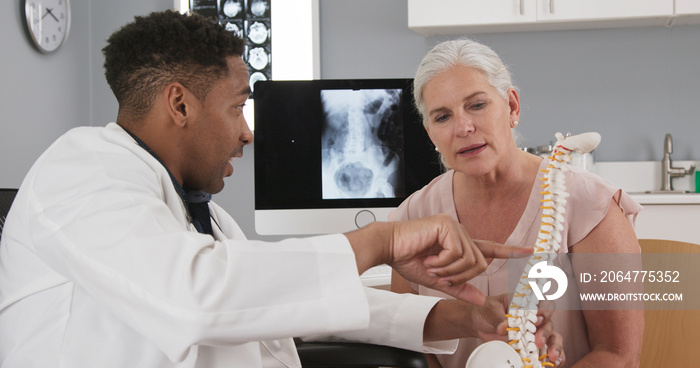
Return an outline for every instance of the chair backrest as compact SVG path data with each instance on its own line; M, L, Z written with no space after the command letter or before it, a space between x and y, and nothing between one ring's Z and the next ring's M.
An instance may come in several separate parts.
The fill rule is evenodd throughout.
M4 225L6 217L17 192L17 189L0 189L0 237L1 239L2 232Z
M645 322L643 346L640 368L671 367L696 367L698 363L696 353L697 333L700 329L700 310L645 310ZM677 241L650 239L639 239L642 253L658 253L662 258L665 254L676 253L700 253L700 245Z
M423 353L388 346L348 342L303 342L296 340L297 349L303 368L375 368L384 367L407 368L429 368L428 361Z

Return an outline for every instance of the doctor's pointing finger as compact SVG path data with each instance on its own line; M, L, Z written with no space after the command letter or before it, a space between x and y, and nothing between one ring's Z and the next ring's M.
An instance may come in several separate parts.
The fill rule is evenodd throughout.
M355 251L360 273L377 264L387 264L407 279L445 292L457 298L480 305L485 301L483 293L465 283L485 270L488 264L487 259L496 258L523 257L532 254L533 248L502 245L494 242L471 239L461 224L446 215L436 215L421 219L391 223L373 223L364 228L346 234Z

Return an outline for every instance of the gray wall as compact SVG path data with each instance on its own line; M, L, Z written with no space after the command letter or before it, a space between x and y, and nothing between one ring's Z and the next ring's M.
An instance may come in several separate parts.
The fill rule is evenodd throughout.
M688 26L474 35L477 39L493 47L510 66L520 90L523 107L520 130L529 146L548 143L556 131L568 132L599 131L604 139L595 154L598 161L641 161L662 159L663 135L668 132L674 135L674 160L699 160L700 150L693 141L700 138L700 117L694 113L700 102L700 26ZM109 1L72 0L73 18L71 33L65 46L54 54L42 55L33 49L22 25L22 0L13 0L0 4L0 45L4 51L0 61L3 118L0 127L0 187L17 187L32 163L49 144L69 128L81 125L102 125L116 118L117 104L103 78L101 49L110 33L135 16L173 7L173 0L131 0ZM320 0L321 74L323 78L357 78L412 77L416 66L424 54L439 41L460 36L425 38L407 28L407 6L405 0ZM228 179L226 189L215 199L230 212L250 237L271 240L278 237L261 237L254 234L253 211L253 155L251 146L243 159L236 160L234 177Z
M52 54L42 54L35 50L24 27L23 0L0 2L0 47L2 54L0 61L2 120L0 124L0 187L18 187L27 171L39 155L59 136L72 127L86 125L102 125L116 118L117 104L103 77L101 49L104 45L104 41L111 33L136 15L173 7L173 0L145 0L109 1L71 0L72 18L70 33L63 47Z
M700 25L687 25L667 28L656 27L572 31L532 32L470 35L492 47L509 66L521 93L522 112L519 128L530 146L549 143L556 131L578 133L588 131L599 131L604 138L595 154L599 161L634 161L659 160L663 157L663 137L668 132L674 136L674 160L695 160L700 158L700 148L693 140L700 140L700 117L696 112L700 97ZM321 1L321 70L323 78L338 78L411 77L424 54L438 42L469 35L425 38L407 28L407 6L404 0Z
M0 59L0 73L2 82L0 86L0 102L2 106L2 121L0 125L0 187L17 187L31 164L48 145L69 128L81 124L87 124L89 116L89 84L86 72L91 64L87 46L89 37L90 4L84 1L74 1L73 21L68 41L57 53L42 55L32 47L29 36L24 30L22 0L3 1L0 6L0 48L2 52Z

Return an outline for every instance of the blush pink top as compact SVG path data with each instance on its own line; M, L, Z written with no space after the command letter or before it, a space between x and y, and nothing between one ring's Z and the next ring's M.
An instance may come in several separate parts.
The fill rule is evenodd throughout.
M585 238L606 214L612 198L618 203L626 216L633 225L637 214L643 208L627 194L599 177L572 165L565 175L567 190L570 194L566 207L564 228L561 233L562 237L560 253L568 253L570 247ZM443 174L405 200L388 218L392 221L418 218L441 213L445 213L457 219L452 185L454 170ZM580 309L563 307L557 299L557 309L552 317L555 329L564 339L564 347L567 360L565 366L573 365L590 351L585 319ZM541 222L540 202L542 198L540 185L545 174L540 170L533 185L528 203L517 225L504 244L531 247L535 245ZM520 271L512 272L510 277L520 277L524 266L514 266L515 260L495 259L482 274L469 281L487 295L512 294L508 287L508 269ZM462 338L455 354L437 356L443 368L463 368L470 354L482 341L477 338ZM418 294L451 298L445 294L421 285L410 284ZM558 262L567 262L566 257L557 257L555 264L564 269L572 267ZM577 282L570 277L568 291ZM543 160L539 168L543 169L547 162Z

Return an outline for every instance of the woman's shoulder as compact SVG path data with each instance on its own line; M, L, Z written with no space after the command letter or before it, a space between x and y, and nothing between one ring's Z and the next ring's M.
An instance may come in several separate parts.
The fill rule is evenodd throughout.
M392 211L388 218L392 221L419 218L439 213L453 212L454 204L452 188L452 178L455 171L449 170L433 179L422 188L411 194L404 200L396 210Z
M567 191L569 192L570 200L580 200L589 203L599 201L609 202L613 196L618 202L623 195L632 200L620 187L609 182L600 176L596 174L579 167L573 166L568 166L565 174ZM585 207L584 202L579 205Z
M618 187L595 174L578 167L570 166L566 173L566 185L569 195L568 199L566 217L571 220L569 233L570 239L569 245L572 245L584 238L606 215L612 199L618 204L627 218L634 224L636 216L642 209L641 205Z

